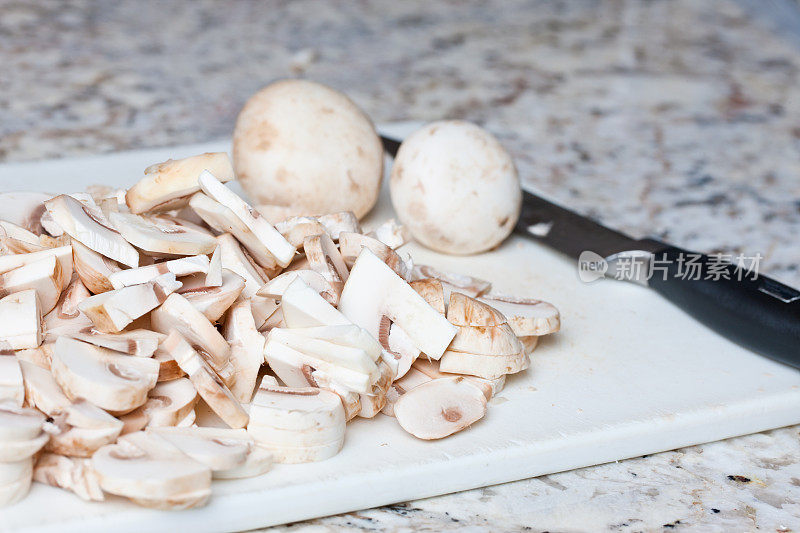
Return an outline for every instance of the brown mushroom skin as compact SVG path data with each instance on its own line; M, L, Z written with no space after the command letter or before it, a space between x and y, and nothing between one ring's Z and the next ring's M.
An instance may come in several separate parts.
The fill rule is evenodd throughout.
M351 210L361 219L376 203L383 172L383 152L380 140L371 121L355 103L343 94L327 86L305 80L287 79L270 84L251 97L239 114L234 132L233 155L236 174L244 189L256 204L269 204L292 207L309 215Z

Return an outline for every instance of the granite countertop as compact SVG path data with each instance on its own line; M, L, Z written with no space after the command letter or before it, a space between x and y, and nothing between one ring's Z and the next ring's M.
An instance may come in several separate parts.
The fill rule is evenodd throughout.
M800 119L800 46L756 17L753 0L700 2L692 0L573 2L348 2L222 3L181 1L59 2L0 1L0 161L20 161L194 142L229 136L237 113L247 96L276 77L303 76L346 90L377 122L458 117L478 122L497 134L514 155L527 185L634 234L653 234L693 249L763 255L762 270L792 285L800 286ZM339 529L633 531L691 528L704 531L800 531L800 426L645 457L446 496L286 526L284 530L326 531ZM774 0L782 25L797 20L787 0Z

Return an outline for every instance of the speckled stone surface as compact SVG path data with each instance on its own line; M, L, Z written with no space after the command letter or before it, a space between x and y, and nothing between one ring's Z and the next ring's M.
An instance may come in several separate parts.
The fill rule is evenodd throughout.
M0 0L0 162L64 157L229 137L238 110L251 92L279 77L302 76L342 88L377 121L459 118L477 121L498 135L515 156L525 184L636 235L653 234L697 250L765 255L762 269L791 284L800 286L800 49L733 1L417 2L218 2L185 1L57 2ZM369 530L430 531L454 530L647 531L691 529L697 531L800 531L800 428L794 427L627 461L285 527L287 531Z

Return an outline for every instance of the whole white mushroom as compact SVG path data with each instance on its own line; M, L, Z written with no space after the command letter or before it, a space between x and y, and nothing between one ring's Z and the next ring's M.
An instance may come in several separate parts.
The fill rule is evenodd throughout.
M417 241L435 250L451 254L471 254L486 251L498 245L510 234L519 217L522 196L518 175L511 157L494 136L478 126L464 121L439 121L427 125L406 138L400 147L392 169L390 185L392 202L398 216Z
M360 219L373 207L377 199L383 172L383 154L381 142L371 121L357 105L345 95L327 86L305 80L287 79L270 84L250 98L239 114L234 132L233 155L236 174L244 189L255 203L287 207L286 213L311 215L352 210Z

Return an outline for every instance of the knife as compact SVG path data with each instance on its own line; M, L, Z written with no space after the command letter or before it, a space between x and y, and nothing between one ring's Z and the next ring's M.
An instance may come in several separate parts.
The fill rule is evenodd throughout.
M653 239L634 239L527 191L523 191L521 214L514 231L550 247L578 261L582 279L610 277L632 281L651 288L703 324L728 339L754 352L800 369L800 291L758 273L756 268L749 268L742 262L734 264L720 257L693 252ZM381 136L385 151L395 157L401 141Z

